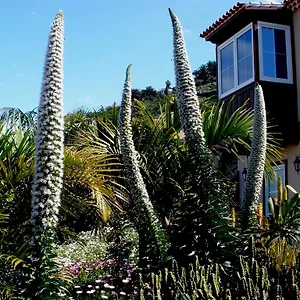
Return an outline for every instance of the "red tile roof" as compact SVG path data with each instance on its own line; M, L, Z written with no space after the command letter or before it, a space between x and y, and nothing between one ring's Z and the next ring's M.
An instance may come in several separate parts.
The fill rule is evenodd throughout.
M300 0L286 0L283 2L284 6L285 6L290 9L294 11L300 8Z
M219 19L215 22L208 28L200 34L200 37L208 39L210 35L218 29L225 23L236 15L242 11L247 9L252 10L260 9L261 10L276 10L288 5L284 4L278 1L263 1L261 2L239 2L235 5ZM295 2L300 3L300 0L287 0L284 2Z

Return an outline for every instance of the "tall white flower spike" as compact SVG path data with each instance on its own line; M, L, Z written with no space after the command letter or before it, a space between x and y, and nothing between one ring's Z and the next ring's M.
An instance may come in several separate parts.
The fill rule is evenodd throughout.
M144 241L142 245L140 242L140 247L143 247L145 257L139 258L142 260L146 258L145 264L150 256L159 261L163 261L166 255L167 245L165 233L162 228L161 223L156 214L153 206L151 202L142 176L139 168L139 164L136 150L134 145L131 122L132 109L130 72L131 66L130 64L126 71L126 79L124 87L123 96L120 108L119 117L120 147L121 147L122 159L125 166L125 170L130 190L130 194L132 201L133 212L131 212L135 221L140 237L140 241Z
M252 138L248 172L247 173L245 193L244 196L243 209L246 215L245 217L248 218L249 214L253 214L256 208L257 208L262 185L263 181L265 161L266 157L267 137L267 128L266 113L264 97L262 88L258 83L255 87L254 112L254 117L253 134Z
M38 122L36 142L35 170L32 191L32 205L31 222L33 226L33 240L39 240L40 236L46 231L51 230L57 226L63 177L63 132L64 128L63 109L63 59L64 25L62 11L59 11L52 24L49 37L45 63L38 115Z

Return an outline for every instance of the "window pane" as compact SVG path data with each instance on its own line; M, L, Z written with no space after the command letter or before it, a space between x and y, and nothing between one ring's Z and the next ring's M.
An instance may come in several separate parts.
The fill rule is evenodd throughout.
M221 50L220 49L221 69L221 93L224 93L234 88L234 59L233 42L229 44Z
M221 61L221 71L223 71L232 66L233 66L234 56L233 47L233 43L231 43L225 47L220 51Z
M286 45L285 30L277 29L274 30L275 44L275 52L278 54L285 54L286 56Z
M266 27L262 27L262 37L263 51L266 52L274 52L275 43L274 38L274 29Z
M287 54L286 35L286 31L283 29L278 29L266 27L262 27L262 32L263 62L259 62L263 64L263 75L267 77L271 77L284 79L288 79L287 64Z
M252 54L252 42L251 29L250 29L242 35L237 39L237 50L238 60L240 60L247 56Z
M274 33L274 29L266 27L262 27L262 34L263 54L263 75L269 77L276 77L275 60L275 46Z
M234 67L232 66L221 73L221 92L224 93L234 88Z
M237 61L238 67L238 83L239 85L250 79L253 75L252 60L252 55L253 50L252 45L252 40L251 29L249 29L249 30L237 38L237 55L238 63Z
M276 77L275 70L275 53L263 52L263 75L269 77Z
M276 77L279 78L287 79L288 78L287 73L287 68L286 55L278 54L276 54Z
M269 213L269 207L268 200L269 202L269 197L273 197L277 198L278 196L278 180L279 176L281 178L283 187L286 185L286 180L285 175L286 169L285 164L282 164L277 167L273 167L274 172L275 171L277 178L272 182L271 183L270 179L266 178L265 185L265 212L268 217Z
M241 84L245 82L253 77L252 56L252 55L250 55L246 57L238 62L238 84Z

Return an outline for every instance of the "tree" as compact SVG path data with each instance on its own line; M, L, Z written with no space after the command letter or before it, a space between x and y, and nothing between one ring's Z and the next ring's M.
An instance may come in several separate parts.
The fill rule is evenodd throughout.
M215 61L209 61L208 63L204 64L201 65L197 70L193 71L194 79L195 77L196 86L204 85L209 83L216 82L217 66Z

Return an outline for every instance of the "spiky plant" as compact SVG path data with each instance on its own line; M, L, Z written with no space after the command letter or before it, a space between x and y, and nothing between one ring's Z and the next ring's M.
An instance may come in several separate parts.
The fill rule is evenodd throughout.
M178 105L180 117L185 136L189 156L187 180L185 184L183 198L176 202L175 207L175 213L172 237L172 253L181 264L186 264L194 255L198 255L201 262L206 263L213 261L224 262L225 255L228 257L235 253L236 246L231 247L234 240L233 228L226 218L230 212L228 206L232 193L229 185L225 184L216 168L212 153L207 146L203 129L202 117L197 96L195 84L190 66L181 25L176 15L169 9L170 16L172 21L173 31L174 61L176 80L176 88L178 99ZM223 254L230 251L230 255Z
M263 181L265 161L266 157L267 135L267 130L266 113L265 104L262 87L258 83L255 87L254 112L254 120L253 131L250 156L248 173L247 174L246 185L243 204L244 216L244 226L247 226L247 223L249 215L253 214L256 208L257 207Z
M62 11L59 11L56 16L52 24L49 37L45 63L40 102L38 112L38 118L36 142L35 167L34 177L32 189L31 222L33 229L33 263L35 270L35 283L37 291L35 297L45 299L39 291L46 290L50 285L50 274L55 268L52 258L52 245L55 235L55 229L57 225L60 204L60 200L63 178L63 110L62 106L63 86L63 57L64 25Z
M132 200L132 210L131 214L133 218L139 234L139 250L140 254L139 259L140 266L144 267L148 265L153 266L157 266L166 259L167 243L166 236L159 219L149 198L143 178L140 171L138 159L133 140L131 121L132 106L131 99L131 84L130 73L131 65L129 65L126 71L126 78L119 115L120 146L122 155L122 159L125 166L125 170L130 190L130 196Z
M182 27L178 18L169 7L170 16L172 21L173 31L174 62L176 81L176 88L178 99L178 107L181 121L184 132L189 154L194 180L197 187L197 192L200 197L206 197L216 190L217 186L213 187L210 184L215 183L216 173L216 169L212 166L214 165L212 155L207 146L203 129L202 116L200 109L196 88L186 49L183 31Z

